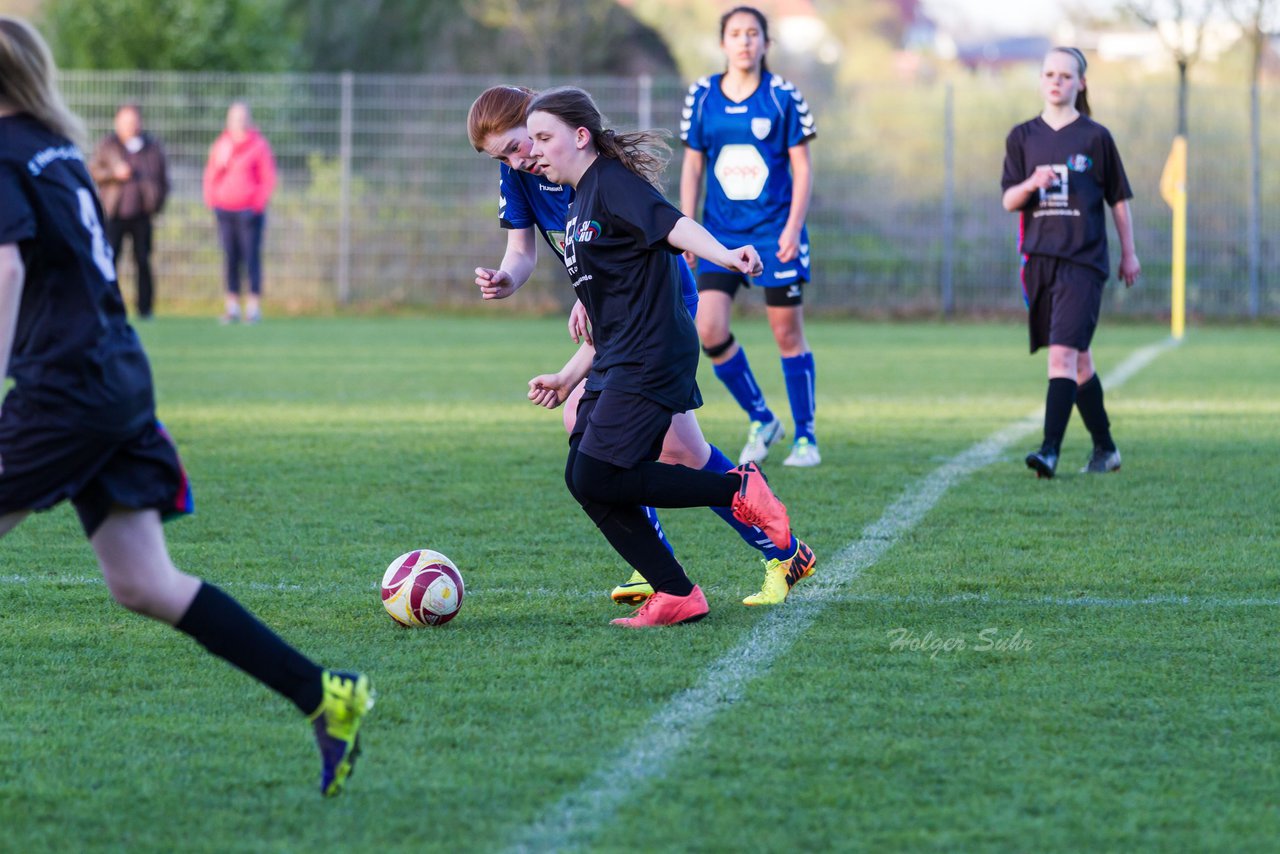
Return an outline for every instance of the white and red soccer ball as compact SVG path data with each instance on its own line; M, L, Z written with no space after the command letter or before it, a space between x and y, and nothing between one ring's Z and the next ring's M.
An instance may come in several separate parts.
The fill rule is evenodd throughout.
M464 595L464 585L460 572L448 557L438 552L423 549L409 552L398 557L388 566L381 583L381 602L393 620L406 627L438 626L448 622L458 614Z

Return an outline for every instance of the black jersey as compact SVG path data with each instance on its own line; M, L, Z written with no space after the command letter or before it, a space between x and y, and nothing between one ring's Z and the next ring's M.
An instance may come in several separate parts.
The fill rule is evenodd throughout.
M601 155L584 172L569 209L564 258L576 295L588 312L597 354L586 384L589 390L611 389L642 395L678 413L702 405L695 378L698 356L698 335L681 296L678 251L665 240L682 216L652 185L626 168L620 161Z
M15 382L14 392L54 420L105 435L130 436L154 420L153 389L148 363L135 333L127 323L124 305L115 278L113 261L102 226L102 210L79 149L28 115L0 116L0 245L17 244L26 270L9 370Z
M1058 178L1053 185L1032 194L1022 209L1020 219L1020 251L1026 255L1042 255L1061 258L1096 269L1106 276L1110 273L1104 204L1113 205L1133 197L1120 156L1108 129L1083 115L1055 132L1040 116L1015 127L1007 137L1001 188L1005 190L1029 178L1038 166L1051 166Z

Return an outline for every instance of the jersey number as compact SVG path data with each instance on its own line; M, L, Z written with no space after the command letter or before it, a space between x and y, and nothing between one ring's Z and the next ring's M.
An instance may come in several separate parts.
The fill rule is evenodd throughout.
M112 254L107 244L103 228L98 217L93 195L87 188L77 188L81 222L91 235L92 251L93 260L107 282L116 282L116 275Z

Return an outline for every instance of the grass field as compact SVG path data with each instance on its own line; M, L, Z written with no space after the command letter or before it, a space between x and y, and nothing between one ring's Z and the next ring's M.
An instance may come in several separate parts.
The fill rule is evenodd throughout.
M765 465L800 534L819 552L818 572L780 609L764 613L737 604L760 585L761 565L714 515L697 509L662 514L680 558L711 600L711 617L695 625L640 633L613 628L608 590L628 574L564 490L561 419L524 402L527 377L558 367L570 352L560 320L440 318L270 320L258 328L221 328L209 320L161 319L141 329L157 372L161 416L178 440L195 487L198 514L166 529L177 564L220 584L317 660L370 671L381 696L365 730L366 752L345 796L325 802L314 789L318 766L308 729L288 704L173 632L112 605L69 507L29 519L0 544L0 849L16 851L493 851L511 849L762 851L879 850L1273 850L1280 833L1280 673L1276 629L1280 608L1280 351L1274 329L1196 329L1107 395L1124 470L1108 477L1075 475L1089 444L1077 414L1068 432L1060 478L1038 482L1020 462L1037 434L960 457L1042 404L1044 356L1028 357L1021 326L813 322L823 466L806 472ZM382 613L375 586L389 560L414 547L435 547L458 562L469 588L462 615L442 629L400 630ZM709 439L735 457L746 426L704 364L702 425ZM1162 326L1103 326L1094 350L1103 378L1136 351L1165 339ZM773 404L786 411L780 373L762 320L738 329Z

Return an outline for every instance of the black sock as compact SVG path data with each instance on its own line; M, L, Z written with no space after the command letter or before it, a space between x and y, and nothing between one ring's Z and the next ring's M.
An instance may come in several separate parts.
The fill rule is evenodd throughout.
M304 714L311 715L320 705L323 694L321 679L322 669L286 643L232 598L210 583L204 582L186 612L174 627L190 635L211 653L222 658L292 701Z
M1075 402L1078 386L1074 380L1067 378L1053 378L1049 380L1046 401L1044 423L1044 441L1041 449L1058 454Z
M640 507L605 507L597 505L595 509L584 507L604 536L623 559L643 576L656 591L685 597L691 593L694 585L672 553L664 546Z
M1115 445L1109 430L1110 423L1105 409L1103 387L1096 372L1087 382L1079 386L1076 398L1076 404L1083 422L1090 433L1095 446L1105 451L1115 451Z

